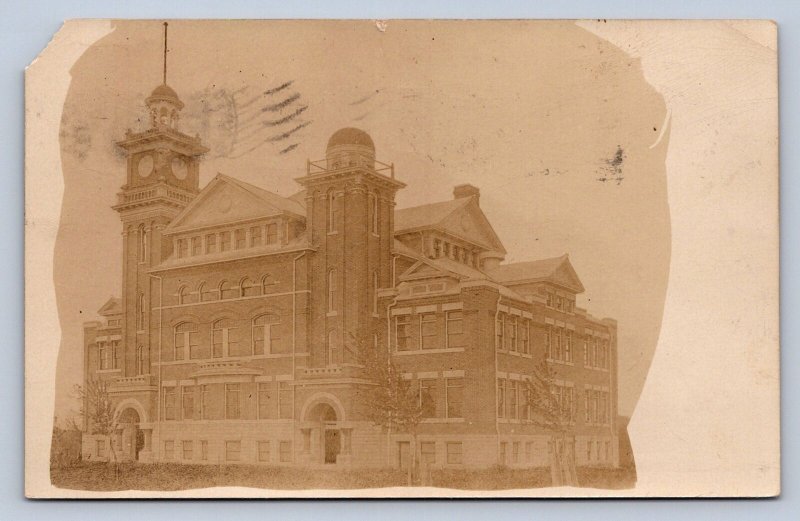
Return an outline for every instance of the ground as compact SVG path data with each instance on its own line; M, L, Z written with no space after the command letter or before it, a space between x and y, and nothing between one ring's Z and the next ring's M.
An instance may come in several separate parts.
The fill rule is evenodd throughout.
M407 483L406 472L397 469L353 471L236 465L217 466L173 464L121 464L118 471L108 464L80 462L70 466L51 469L52 484L60 488L105 491L128 490L183 490L219 486L237 486L278 489L352 489L402 486ZM498 467L481 470L434 470L431 475L431 486L472 490L493 490L548 487L551 483L548 469L519 470ZM615 489L630 488L635 484L635 471L626 469L588 469L578 469L579 481L582 487Z

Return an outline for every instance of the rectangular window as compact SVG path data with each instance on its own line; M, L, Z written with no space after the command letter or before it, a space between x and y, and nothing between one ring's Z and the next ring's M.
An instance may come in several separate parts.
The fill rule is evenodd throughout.
M170 460L174 459L174 440L164 440L164 460Z
M421 462L425 465L429 466L435 464L436 457L436 453L435 442L420 442L420 450Z
M506 332L505 343L506 341L505 349L509 351L517 351L517 344L516 346L517 339L517 330L516 317L512 316L508 316L506 322Z
M463 447L461 442L447 442L446 444L447 464L462 464L463 459L462 454Z
M585 390L584 397L585 423L591 423L591 408L590 410L591 402L591 390Z
M528 388L524 382L520 382L519 387L520 391L519 416L521 420L528 420L530 417L530 392Z
M275 222L267 225L266 230L266 244L277 244L277 236L278 226Z
M104 439L100 439L96 440L96 453L98 458L104 458L106 455L106 440Z
M501 378L497 378L497 418L503 418L505 414L505 381Z
M240 396L241 384L225 384L225 415L226 419L239 419L241 414L240 403Z
M193 442L190 440L182 440L182 460L193 460Z
M250 246L253 247L262 246L262 230L261 226L254 226L250 228Z
M200 443L200 460L205 461L209 460L208 459L208 441L206 440L201 440Z
M584 366L588 367L589 365L589 347L588 336L583 342L583 362Z
M513 463L517 463L519 462L520 450L520 442L516 441L512 443L512 461Z
M416 348L411 329L411 315L401 315L396 317L395 321L396 327L397 349L399 351L403 351L412 350Z
M279 415L281 419L291 419L293 416L292 391L288 381L281 381L279 384L279 393L278 397L279 401Z
M219 237L220 235L220 251L223 252L229 251L231 248L231 231L226 231L224 232L220 232Z
M564 346L564 360L567 362L572 362L572 348L573 342L572 344L573 335L572 331L565 331Z
M553 335L553 351L554 353L553 358L556 360L563 360L562 347L562 328L555 328Z
M194 418L194 400L195 388L192 386L182 386L182 420L190 420Z
M419 379L419 403L422 413L422 418L432 418L437 417L437 380L433 379Z
M263 382L258 383L257 396L258 419L267 419L271 416L269 415L270 389L271 383Z
M246 248L246 233L244 229L238 229L234 231L235 239L235 249L242 249Z
M592 453L592 442L593 441L589 440L586 445L586 457L587 461L591 461Z
M195 256L200 255L202 252L202 242L200 237L192 237L191 240L191 247L192 255Z
M529 321L526 319L522 321L519 331L520 352L524 354L530 354L529 335Z
M447 348L463 347L465 343L464 340L464 336L463 315L462 311L448 311L446 314L446 336Z
M216 234L207 234L206 237L206 243L205 248L207 254L211 253L215 253L217 250L217 238Z
M112 355L110 347L108 343L104 342L98 342L99 358L100 361L99 366L99 370L104 370L111 369L111 355Z
M270 462L270 441L258 441L257 444L258 455L257 456L259 462Z
M422 349L435 349L439 346L437 340L437 318L435 313L426 313L420 315L420 340Z
M606 461L610 461L611 459L611 445L609 441L605 441L605 457Z
M508 383L508 415L507 415L509 419L517 419L517 398L518 382L514 380L509 380Z
M280 441L279 448L279 459L281 463L287 463L292 461L292 443L289 441Z
M177 239L178 251L178 258L184 258L188 256L189 246L187 239Z
M446 378L446 418L463 418L464 392L464 378Z
M549 326L545 332L544 340L544 344L545 352L548 359L553 360L552 339L552 330Z
M497 318L496 325L496 349L500 350L504 349L505 327L505 317L503 313L499 313Z
M165 420L176 420L176 389L173 387L168 387L164 389L164 414Z
M175 445L173 440L164 440L164 460L174 460Z
M502 465L506 465L507 463L507 447L508 443L506 442L501 442L499 448L499 464Z
M225 441L225 457L226 461L240 461L241 457L241 441L235 440L237 441Z
M525 443L525 461L527 462L531 462L533 454L533 442L529 441Z
M201 419L209 419L208 402L209 404L209 389L207 384L200 385L200 413Z

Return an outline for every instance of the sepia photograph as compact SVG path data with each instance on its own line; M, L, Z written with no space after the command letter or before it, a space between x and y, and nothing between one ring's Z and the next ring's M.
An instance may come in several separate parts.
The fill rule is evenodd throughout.
M247 487L257 497L352 497L489 496L637 494L640 451L691 464L692 457L663 443L659 420L642 420L645 442L637 446L629 430L656 354L669 353L662 331L683 273L673 261L675 223L692 199L674 199L669 158L685 117L635 53L601 31L632 28L603 21L307 20L110 20L74 22L63 29L87 37L68 68L68 83L57 123L58 180L64 192L52 209L52 246L50 287L57 328L35 360L47 358L54 369L34 415L53 426L35 431L50 452L45 481L71 498L94 492L155 497L178 490L190 497L214 497L215 487ZM761 68L760 100L737 110L742 121L761 118L772 133L749 160L770 179L751 199L767 208L765 240L777 240L777 200L768 188L777 181L777 164L754 163L777 147L774 50L741 35L770 34L774 26L710 22L684 28L703 42L706 29ZM772 379L757 436L772 444L754 461L766 490L777 491L778 381ZM763 310L774 322L774 333L759 329L752 370L777 377L777 302ZM655 408L677 406L692 393L678 370L670 372ZM28 89L49 82L45 60L27 71ZM697 345L677 341L685 351L674 359L691 369ZM774 244L760 276L778 275ZM760 407L754 394L740 402L743 414ZM33 385L30 347L37 337L28 335L27 385ZM713 261L697 252L690 263L713 267ZM36 290L29 285L26 297L30 311ZM678 411L691 424L694 412ZM30 96L28 119L37 111ZM702 291L712 301L726 296ZM714 191L693 194L700 202Z

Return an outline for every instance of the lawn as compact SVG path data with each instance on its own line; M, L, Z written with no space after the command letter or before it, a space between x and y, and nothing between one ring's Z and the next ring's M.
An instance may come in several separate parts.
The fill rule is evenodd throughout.
M379 469L366 471L237 465L212 466L162 463L148 464L120 464L118 473L106 463L89 463L83 462L71 466L52 469L51 474L52 484L60 488L103 491L134 490L181 490L219 486L235 486L276 489L352 489L402 486L406 484L406 472L398 469ZM546 487L551 485L549 469L514 469L496 467L491 469L471 470L456 470L450 469L434 470L431 475L431 484L436 487L476 490L493 490ZM635 481L635 472L623 469L578 469L578 477L582 486L596 488L631 488Z

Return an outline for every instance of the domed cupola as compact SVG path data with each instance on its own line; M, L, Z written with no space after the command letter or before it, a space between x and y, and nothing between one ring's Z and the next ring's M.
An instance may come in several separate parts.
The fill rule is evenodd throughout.
M334 170L360 166L365 166L371 169L375 167L375 148L374 143L370 136L362 130L356 128L348 127L336 131L329 139L326 150L327 169Z
M149 97L145 99L151 118L151 124L154 128L161 127L168 127L176 130L179 119L179 114L184 105L179 98L176 92L164 82L155 88Z

